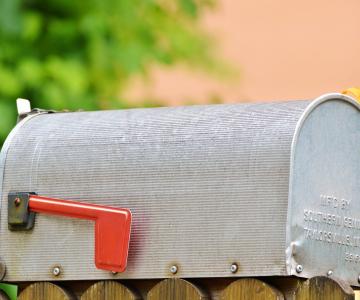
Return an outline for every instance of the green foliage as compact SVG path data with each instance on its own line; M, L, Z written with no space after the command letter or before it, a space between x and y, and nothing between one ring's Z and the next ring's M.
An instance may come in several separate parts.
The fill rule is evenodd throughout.
M209 39L198 25L198 20L204 10L212 6L211 0L90 0L84 1L62 0L0 0L0 144L15 121L15 99L19 97L32 99L32 106L53 109L97 109L120 108L128 106L120 95L133 76L146 76L152 66L157 64L170 65L181 62L200 67L211 68L215 61L212 54Z

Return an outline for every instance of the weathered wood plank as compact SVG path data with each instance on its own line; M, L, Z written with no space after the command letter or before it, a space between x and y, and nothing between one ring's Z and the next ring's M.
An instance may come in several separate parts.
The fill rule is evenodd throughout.
M294 297L295 300L355 300L355 296L354 292L350 286L343 282L338 280L322 276L311 278L302 283L296 291Z
M268 284L257 279L251 278L246 278L235 281L225 288L221 295L221 300L250 300L248 299L257 300L283 300L284 298L281 292L276 289Z
M23 290L19 295L18 300L75 300L75 298L62 288L56 285L49 282L38 282L30 285Z
M82 300L140 300L141 298L139 294L123 285L117 282L113 281L102 281L94 284L88 288L80 298Z
M193 284L185 280L181 279L165 279L152 288L149 292L147 296L147 300L209 300L209 298L205 292Z

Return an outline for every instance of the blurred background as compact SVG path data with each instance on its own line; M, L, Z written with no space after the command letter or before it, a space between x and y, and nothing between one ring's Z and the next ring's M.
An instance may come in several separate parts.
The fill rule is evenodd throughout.
M356 0L279 1L263 0L97 0L80 1L59 0L0 0L0 145L16 121L16 97L31 99L33 107L60 110L87 110L169 105L302 99L312 98L327 92L339 91L360 84L360 19L358 15L360 2Z

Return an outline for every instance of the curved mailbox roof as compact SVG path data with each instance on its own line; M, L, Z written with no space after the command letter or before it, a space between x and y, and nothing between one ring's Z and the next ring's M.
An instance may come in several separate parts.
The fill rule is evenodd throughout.
M6 280L48 280L52 278L51 270L54 265L60 265L63 271L60 279L68 280L114 278L112 273L96 269L93 263L93 224L83 220L69 219L41 214L37 215L34 229L30 232L10 232L7 225L7 196L10 191L33 192L44 196L128 208L134 213L127 271L114 276L117 278L159 278L172 276L169 270L172 265L178 266L176 277L213 277L287 275L292 274L306 277L326 273L330 268L336 275L356 285L360 266L355 235L360 229L360 203L356 203L355 196L360 194L356 185L360 176L358 155L360 127L356 103L347 96L330 94L313 101L298 101L283 103L217 105L111 111L41 114L30 116L20 122L7 139L1 154L1 182L0 257L7 266ZM237 273L231 273L230 267L235 262L238 266ZM298 265L304 267L301 273L295 272ZM354 220L354 228L350 227L350 218Z

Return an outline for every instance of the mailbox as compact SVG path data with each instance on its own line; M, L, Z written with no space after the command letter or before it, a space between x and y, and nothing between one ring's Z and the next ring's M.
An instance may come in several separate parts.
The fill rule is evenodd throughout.
M52 271L56 265L60 280L82 280L119 278L130 279L161 278L175 276L186 278L213 277L298 276L307 278L318 275L330 275L357 286L360 273L360 107L351 97L339 94L327 94L315 100L257 104L234 104L87 112L52 113L44 111L34 111L20 121L7 138L1 153L0 178L1 207L0 230L0 258L6 269L5 281L54 280ZM121 223L106 222L100 230L93 222L95 217L83 217L84 209L95 208L120 214ZM121 256L121 267L117 268L110 263ZM96 239L96 234L105 234L108 238ZM77 208L69 214L69 204Z

